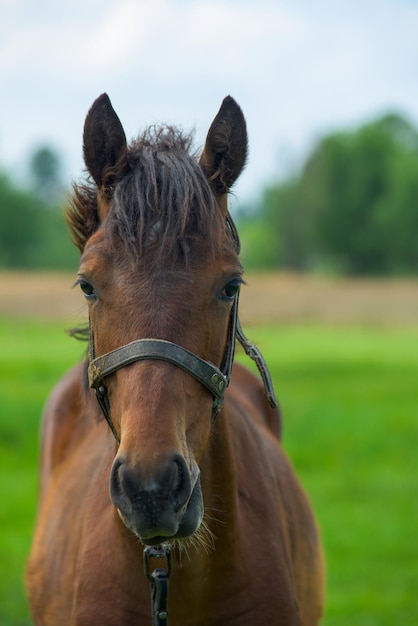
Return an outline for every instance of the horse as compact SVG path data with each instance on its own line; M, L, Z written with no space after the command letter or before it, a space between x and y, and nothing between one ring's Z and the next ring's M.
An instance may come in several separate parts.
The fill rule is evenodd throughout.
M170 626L253 626L257 624L312 626L320 622L323 610L324 562L319 530L308 499L281 445L281 418L261 355L245 338L238 319L238 294L244 282L237 232L228 208L228 196L246 163L248 140L244 115L234 99L226 96L210 127L200 156L193 147L192 135L170 125L153 125L130 143L106 93L93 103L84 121L83 146L87 178L74 186L67 218L73 240L82 255L76 282L86 298L89 319L88 356L61 379L46 402L41 431L39 504L33 541L26 569L26 587L35 626L132 626L170 622ZM256 374L233 361L237 337L258 363L265 385Z

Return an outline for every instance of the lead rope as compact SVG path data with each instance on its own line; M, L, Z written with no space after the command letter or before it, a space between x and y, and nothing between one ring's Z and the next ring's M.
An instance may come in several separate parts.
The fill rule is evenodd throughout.
M168 609L167 605L168 587L168 580L171 574L171 544L164 543L157 546L146 546L144 550L144 572L151 584L151 600L152 626L167 626L168 622ZM162 567L157 567L151 573L150 563L150 559L161 559L166 558L166 570Z
M262 354L258 347L249 340L245 335L242 329L239 318L237 318L236 337L246 353L255 363L261 376L264 386L267 399L271 408L277 407L277 402L271 377L268 367Z

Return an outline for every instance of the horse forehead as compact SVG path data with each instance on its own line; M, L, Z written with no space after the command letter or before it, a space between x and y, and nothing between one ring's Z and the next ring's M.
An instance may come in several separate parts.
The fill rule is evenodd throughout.
M82 255L80 261L80 270L82 269L85 271L94 273L95 270L100 268L110 260L111 256L109 247L106 244L103 229L101 226L98 230L93 233L87 241Z
M105 282L108 287L115 288L131 300L143 298L145 294L153 294L152 299L155 303L161 299L175 301L187 296L190 305L195 297L205 294L207 289L222 288L221 282L229 276L242 273L242 268L237 254L228 241L224 241L214 254L206 238L196 236L188 239L187 253L178 255L162 254L156 240L163 224L159 220L151 230L147 244L140 254L136 255L124 241L109 237L104 224L91 236L86 245L80 263L80 273Z

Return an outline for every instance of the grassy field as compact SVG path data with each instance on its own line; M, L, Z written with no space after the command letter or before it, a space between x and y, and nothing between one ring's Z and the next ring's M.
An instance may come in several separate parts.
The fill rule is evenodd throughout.
M38 435L41 410L49 391L60 376L81 354L81 346L64 335L62 322L54 324L50 323L5 320L0 319L0 330L0 503L0 626L23 626L30 623L22 583L23 567L29 548L36 506Z
M328 583L325 626L415 626L418 622L417 578L418 544L416 537L418 522L418 480L416 447L418 428L418 326L366 327L359 325L328 326L317 324L287 324L252 328L248 334L260 344L270 365L284 414L285 446L314 504L326 548ZM46 322L2 317L0 323L0 626L25 626L30 624L22 582L23 565L29 548L36 506L36 475L39 416L48 392L64 371L81 356L84 347L65 335L63 322Z

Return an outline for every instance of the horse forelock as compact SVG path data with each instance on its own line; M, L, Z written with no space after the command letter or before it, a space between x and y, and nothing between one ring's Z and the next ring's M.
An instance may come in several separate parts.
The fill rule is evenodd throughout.
M193 137L172 126L154 126L147 129L142 136L132 142L128 148L128 168L113 189L109 213L104 226L105 234L113 244L123 244L130 255L136 258L143 255L146 246L148 256L166 258L187 258L191 243L196 240L205 242L213 255L221 247L225 232L225 222L212 190L195 154L191 150ZM72 204L67 217L75 244L82 250L87 240L99 226L97 194L94 187L88 183L83 185L75 185Z
M196 237L211 243L214 249L218 248L223 228L220 211L212 191L195 155L191 153L192 137L184 134L176 128L167 126L160 126L148 128L144 135L130 145L128 152L129 171L120 183L116 186L106 227L111 233L124 243L133 255L142 255L145 245L151 257L160 256L166 258L181 255L187 257L190 241Z

